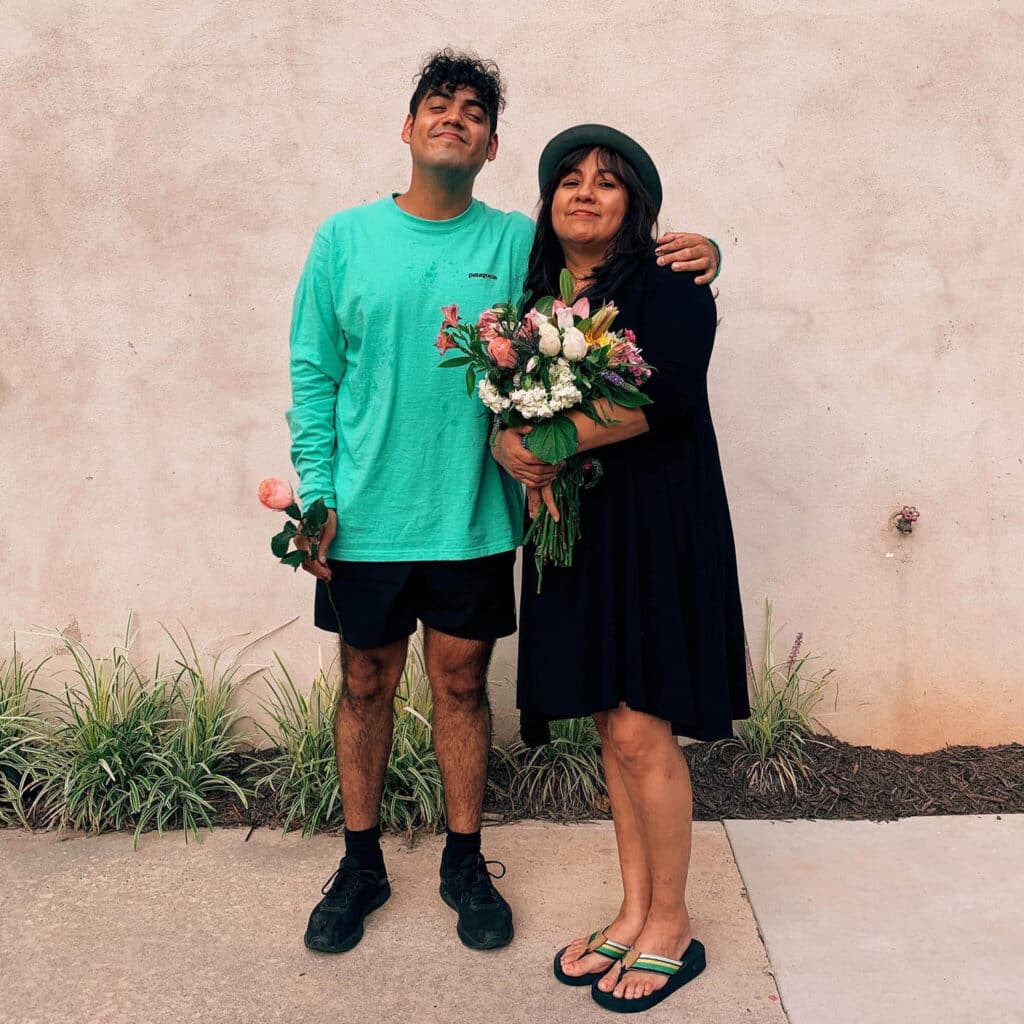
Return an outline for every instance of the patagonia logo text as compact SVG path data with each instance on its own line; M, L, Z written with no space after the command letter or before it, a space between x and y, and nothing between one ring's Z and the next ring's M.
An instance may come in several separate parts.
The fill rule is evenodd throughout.
M480 278L492 280L497 280L497 276L495 274L478 272L470 272L468 275L469 278Z

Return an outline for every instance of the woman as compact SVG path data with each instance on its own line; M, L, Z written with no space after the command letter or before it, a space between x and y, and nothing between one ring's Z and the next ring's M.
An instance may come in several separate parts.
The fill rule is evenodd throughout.
M582 496L581 532L572 569L546 568L540 596L531 550L525 551L519 638L518 699L525 741L543 742L548 720L593 715L600 736L624 890L620 912L607 926L556 954L554 975L569 985L592 984L593 999L609 1009L630 1013L655 1005L704 969L704 947L693 937L684 896L690 849L692 799L688 769L675 736L711 740L732 735L732 720L748 716L743 624L730 519L706 388L706 374L715 334L716 308L709 287L695 285L693 275L656 266L652 239L662 194L657 170L647 153L626 135L603 126L579 125L550 141L540 159L541 205L526 287L534 295L557 294L559 270L569 268L578 297L614 301L620 310L614 329L632 328L654 374L644 389L653 403L641 409L610 408L613 425L597 426L583 414L572 413L581 452L594 451L604 470L602 479ZM538 462L524 447L529 428L500 434L493 454L515 476ZM530 513L536 514L542 494L529 490Z

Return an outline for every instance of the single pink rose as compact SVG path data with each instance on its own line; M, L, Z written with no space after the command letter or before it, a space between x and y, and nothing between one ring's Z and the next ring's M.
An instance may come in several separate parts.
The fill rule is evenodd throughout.
M442 327L454 327L458 326L459 312L458 307L456 304L440 307L444 318Z
M507 369L513 369L517 366L518 358L511 341L504 337L499 336L491 340L487 347L488 354L497 366Z
M275 478L267 478L260 482L258 489L258 497L261 503L266 507L273 510L282 511L286 509L295 502L294 491L290 484Z
M442 356L451 349L457 347L455 343L447 333L443 326L436 339L435 346Z

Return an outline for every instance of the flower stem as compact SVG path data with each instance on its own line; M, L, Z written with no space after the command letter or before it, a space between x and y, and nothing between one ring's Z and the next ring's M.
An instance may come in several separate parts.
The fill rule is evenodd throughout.
M537 593L541 593L544 567L549 564L559 567L572 567L576 542L580 534L580 492L583 476L583 458L571 457L552 486L555 503L560 513L559 521L555 522L545 504L538 513L524 539L524 546L534 540L534 559L538 577Z

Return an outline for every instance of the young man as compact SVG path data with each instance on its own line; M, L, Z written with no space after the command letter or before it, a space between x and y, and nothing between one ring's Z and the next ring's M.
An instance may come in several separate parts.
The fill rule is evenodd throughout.
M409 190L332 216L318 229L296 293L291 334L292 405L287 414L302 507L321 497L332 511L321 535L320 557L302 566L317 578L314 622L323 629L338 630L327 587L339 612L343 682L334 724L345 825L345 855L310 917L304 941L311 950L342 953L361 940L365 916L391 895L379 842L378 810L392 737L392 704L417 620L424 625L424 657L434 704L433 738L444 782L448 833L441 863L441 898L458 913L457 934L472 949L505 946L513 937L512 911L494 887L480 848L480 828L490 734L486 676L494 641L515 631L513 564L524 521L522 487L498 467L487 449L488 420L466 397L463 376L438 369L436 338L443 305L457 304L466 318L520 294L532 238L533 224L523 214L499 212L472 198L474 180L499 149L495 123L503 104L501 78L494 64L444 51L431 58L421 73L401 135L413 158ZM718 256L701 236L673 235L659 240L677 268L714 272ZM554 477L553 466L524 470L523 481L541 488Z

